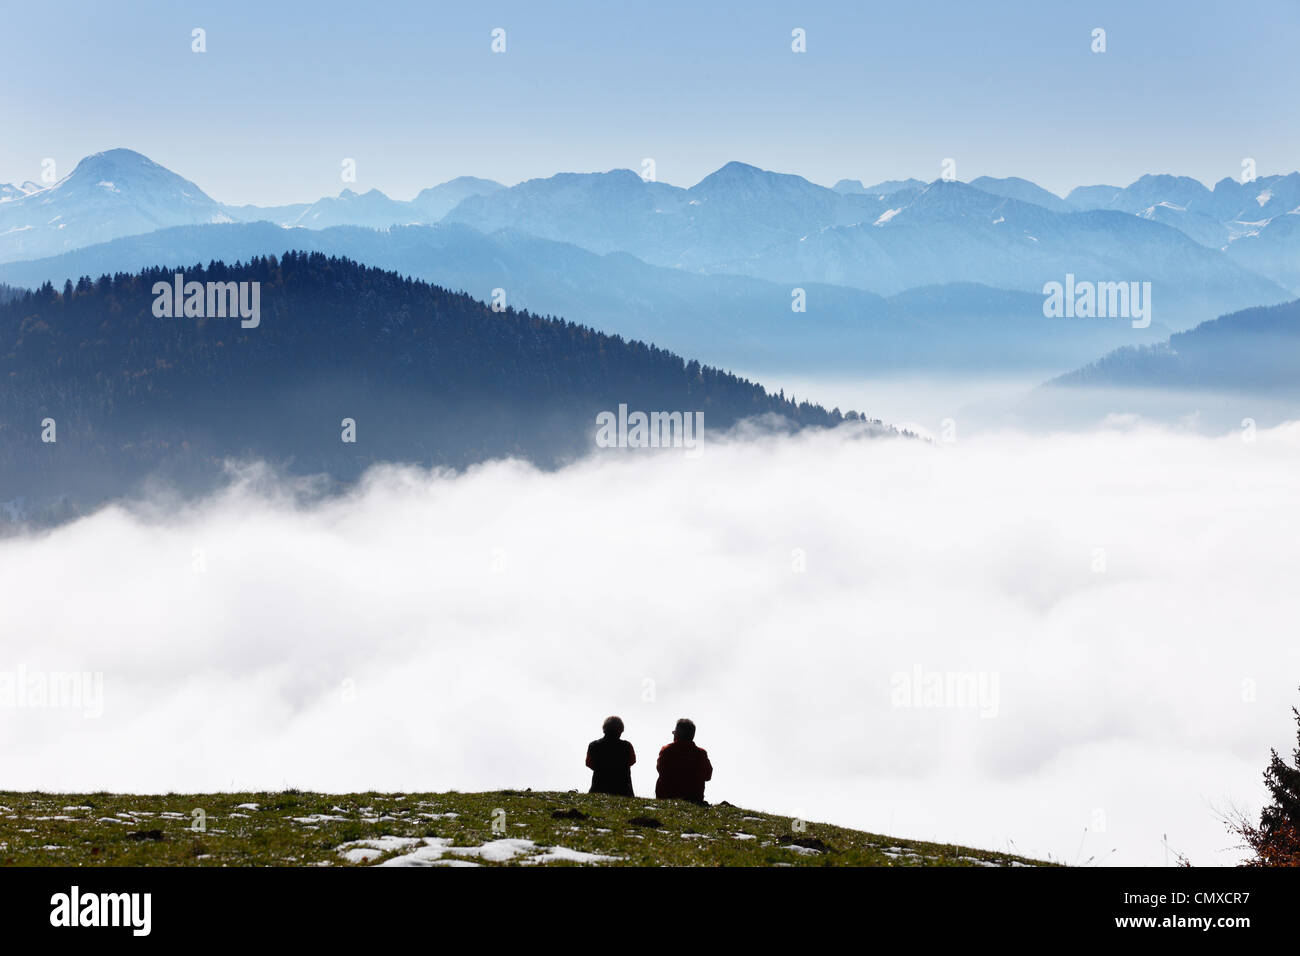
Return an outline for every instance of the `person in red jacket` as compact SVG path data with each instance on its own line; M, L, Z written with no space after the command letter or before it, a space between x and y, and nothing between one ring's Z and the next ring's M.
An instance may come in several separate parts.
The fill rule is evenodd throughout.
M691 719L682 718L677 721L673 734L674 741L662 748L657 761L658 779L656 786L656 799L683 799L704 804L704 785L711 779L713 770L706 751L693 743L697 727Z

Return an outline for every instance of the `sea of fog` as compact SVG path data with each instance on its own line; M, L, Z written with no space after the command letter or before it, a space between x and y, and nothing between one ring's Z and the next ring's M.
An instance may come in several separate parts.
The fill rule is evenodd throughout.
M838 377L825 375L808 376L777 371L743 373L772 390L781 389L788 396L847 411L852 409L919 434L941 439L1015 428L1039 434L1063 429L1086 430L1123 418L1168 423L1209 436L1249 426L1268 427L1300 419L1300 400L1294 389L1266 391L1124 387L1089 388L1044 385L1068 369L1057 368L1031 372L972 374L900 373Z
M996 431L946 442L865 438L850 428L791 436L706 434L703 452L610 450L548 474L516 462L491 463L458 475L399 468L377 469L350 495L320 500L303 484L246 466L226 492L189 506L157 499L112 507L55 530L0 542L0 789L62 791L585 789L584 749L607 714L619 713L641 758L632 775L639 794L652 794L654 756L679 716L693 716L716 769L709 799L910 838L950 841L1073 862L1165 864L1177 850L1201 865L1239 859L1219 815L1233 807L1257 814L1269 748L1295 745L1291 705L1299 703L1300 423L1213 436L1128 423L1058 436ZM37 684L73 673L94 675L83 698L38 699Z

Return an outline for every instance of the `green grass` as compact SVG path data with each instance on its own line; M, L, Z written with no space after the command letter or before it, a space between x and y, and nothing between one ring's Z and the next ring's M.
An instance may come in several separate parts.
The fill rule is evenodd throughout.
M475 847L502 839L528 839L537 845L509 862L519 863L553 846L618 858L612 865L801 866L841 865L898 866L1046 865L1041 862L996 852L898 839L819 823L807 823L721 804L705 808L682 802L555 792L508 791L477 793L331 795L290 792L184 795L57 794L0 792L0 863L11 866L56 865L237 866L260 865L352 865L339 851L340 845L383 837L438 838L451 847ZM375 855L365 866L411 851L415 843ZM205 811L206 831L193 831L194 809ZM501 863L444 851L446 859L471 859L491 866ZM788 849L798 840L817 852ZM493 819L506 811L494 833ZM240 804L258 804L258 809L239 809ZM582 816L553 816L574 811Z

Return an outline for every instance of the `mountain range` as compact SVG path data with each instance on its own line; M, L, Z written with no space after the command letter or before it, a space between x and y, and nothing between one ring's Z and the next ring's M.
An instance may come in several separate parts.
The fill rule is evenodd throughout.
M1222 252L1203 247L1178 230L1137 216L1107 211L1057 213L1035 204L993 195L961 183L939 181L912 195L900 193L890 197L891 208L874 222L826 228L721 266L721 270L786 282L819 281L871 289L886 294L946 282L973 282L1040 294L1045 284L1072 274L1091 281L1149 281L1153 286L1155 317L1179 330L1246 304L1281 302L1292 295L1285 287L1246 268Z
M732 161L688 189L646 180L634 172L563 173L510 186L463 176L402 202L373 189L278 208L219 204L196 185L130 150L117 149L87 157L64 179L46 188L4 187L0 194L0 262L40 258L169 226L264 221L291 228L321 229L344 224L377 228L413 224L461 224L490 235L503 228L601 253L626 252L652 265L713 274L745 275L781 283L819 282L846 285L886 295L925 285L967 281L1034 293L1068 271L1106 281L1152 280L1168 324L1179 329L1245 306L1283 301L1300 292L1296 253L1300 248L1300 174L1262 177L1249 183L1223 179L1212 190L1189 178L1152 174L1126 187L1084 186L1061 198L1024 179L982 177L970 183L906 180L869 186L845 179L828 189L797 177Z
M1282 301L1292 295L1285 286L1250 268L1251 256L1230 257L1163 222L1115 210L1063 211L1064 199L1042 206L1050 194L1023 180L984 180L992 192L956 181L862 191L826 190L799 177L772 173L739 163L730 163L688 189L646 182L630 171L553 177L466 199L444 218L488 232L507 227L600 252L624 251L652 264L715 274L736 274L794 285L810 281L846 285L886 295L921 286L967 281L1040 294L1045 281L1059 281L1067 272L1115 281L1152 281L1166 323L1181 329L1245 304Z
M468 196L505 187L487 180L464 177L424 190L411 203L392 200L376 189L361 194L346 188L336 197L325 197L316 202L267 207L226 205L216 201L195 184L132 150L114 149L86 157L64 178L44 188L28 182L20 186L0 184L0 262L46 257L125 236L138 235L173 226L212 223L270 221L286 227L317 229L346 224L377 228L412 222L436 222Z
M504 229L489 236L463 225L408 226L379 230L351 227L287 231L267 223L175 227L90 247L48 259L0 265L0 281L17 286L62 285L67 279L135 272L154 265L182 267L214 260L241 261L291 242L298 249L343 256L490 300L494 289L504 289L507 304L567 318L608 332L642 340L721 366L757 372L778 371L862 373L938 368L972 374L990 368L1052 374L1073 368L1123 344L1163 342L1171 330L1160 321L1138 330L1125 318L1084 320L1044 319L1041 295L966 283L922 287L888 297L841 285L807 283L804 313L792 313L790 287L744 276L702 274L650 265L626 253L597 254L575 246Z
M1169 337L1212 319L1290 300L1300 283L1300 174L1218 182L1212 190L1187 177L1147 175L1127 187L1086 186L1061 198L1024 179L982 177L971 182L899 180L870 185L843 179L830 190L798 177L731 162L687 189L647 180L628 170L560 174L511 186L464 176L400 201L373 189L271 208L218 203L194 183L127 149L88 156L55 185L0 188L0 284L30 288L88 277L134 275L147 268L252 260L290 248L355 260L484 299L503 294L511 307L564 318L724 367L764 373L881 373L916 370L1057 375L1075 368L1071 382L1103 380L1094 363L1167 375ZM1151 324L1136 328L1127 315L1068 320L1044 317L1043 285L1069 277L1100 282L1150 282Z

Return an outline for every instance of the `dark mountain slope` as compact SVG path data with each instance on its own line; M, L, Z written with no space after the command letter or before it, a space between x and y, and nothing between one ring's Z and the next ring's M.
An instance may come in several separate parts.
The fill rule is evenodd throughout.
M233 318L158 318L153 315L153 283L170 281L174 270L159 268L80 282L60 293L48 285L0 308L0 502L71 495L82 507L129 490L148 475L161 474L187 489L210 487L227 457L258 458L282 464L293 473L322 473L346 482L377 461L397 461L456 466L512 454L549 466L592 448L596 413L625 405L641 411L703 411L706 430L721 430L748 416L775 413L798 425L831 425L841 416L767 394L760 386L656 348L529 312L495 312L471 297L321 254L288 253L239 265L185 270L185 281L260 281L261 326L245 329ZM341 442L342 419L356 419L357 443ZM57 443L41 442L42 420L57 422Z
M1300 299L1280 305L1248 309L1205 322L1192 329L1171 336L1167 343L1152 346L1120 348L1085 367L1052 380L1051 385L1144 389L1220 390L1261 394L1287 394L1300 397Z

